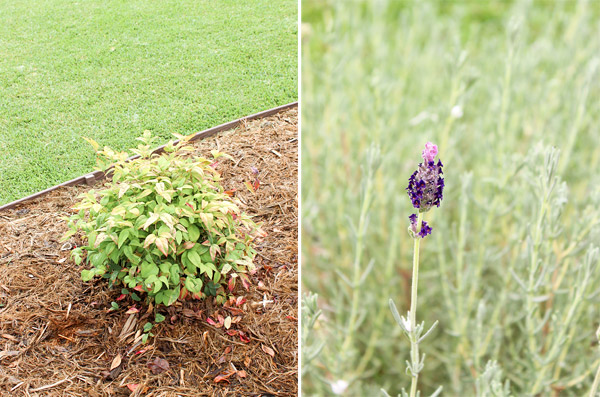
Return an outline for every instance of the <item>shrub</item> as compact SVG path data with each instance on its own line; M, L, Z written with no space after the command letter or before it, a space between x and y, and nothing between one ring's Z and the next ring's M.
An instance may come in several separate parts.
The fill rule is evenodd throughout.
M172 305L177 299L215 297L218 303L225 303L227 291L232 291L239 277L247 288L248 282L247 272L252 270L256 253L251 242L260 232L259 228L234 202L219 184L220 177L213 167L213 161L220 157L230 157L222 153L212 150L213 160L181 155L192 150L187 144L187 138L177 135L179 143L170 142L165 148L165 155L152 154L151 146L155 140L148 131L139 139L144 143L131 150L140 156L129 162L127 152L118 153L107 147L100 151L97 143L88 139L98 154L98 169L105 170L113 163L112 179L103 190L92 190L79 196L82 200L73 208L80 211L69 219L69 230L65 239L82 230L87 245L73 250L72 255L76 263L80 265L86 252L85 261L92 267L82 271L82 279L87 282L98 276L108 279L110 286L119 285L135 299L140 300L135 292L146 292L149 300L157 304Z

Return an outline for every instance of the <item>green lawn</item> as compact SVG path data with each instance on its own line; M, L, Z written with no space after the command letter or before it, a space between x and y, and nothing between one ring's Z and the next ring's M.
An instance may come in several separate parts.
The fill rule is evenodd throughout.
M88 172L94 165L94 152L80 137L86 136L117 149L126 149L135 144L134 138L147 129L167 140L172 132L190 134L253 113L297 100L297 2L293 0L213 1L204 0L184 1L37 1L19 2L0 0L0 205Z

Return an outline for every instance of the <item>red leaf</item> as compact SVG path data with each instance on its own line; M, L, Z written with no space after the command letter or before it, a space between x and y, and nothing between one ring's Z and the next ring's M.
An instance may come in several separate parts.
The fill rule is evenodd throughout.
M297 321L297 318L292 316L286 316L286 318L292 321Z
M216 326L217 324L216 322L209 317L207 317L207 322L211 325Z
M190 203L186 203L185 205L192 209L193 211L194 209L194 208Z
M133 306L127 310L125 314L131 314L138 313L140 310L134 306Z
M181 300L185 300L188 294L188 290L184 287L182 287L180 291L179 299Z
M240 273L239 275L242 282L244 288L248 291L250 286L249 280L247 275Z
M142 292L143 290L143 289L142 285L138 285L132 289L136 290L134 291Z
M126 386L131 392L135 392L140 385L138 384L127 384Z
M254 191L257 191L258 190L260 185L260 181L257 179L256 178L253 184Z
M230 336L234 336L238 334L238 331L236 330L227 330L226 333Z
M123 294L121 294L116 300L116 301L120 301L126 298L127 295Z
M135 353L137 355L142 354L147 351L151 349L150 348L149 346L147 347L146 347L140 350Z
M246 298L244 297L238 297L235 302L236 306L240 306L244 303L246 302Z
M233 291L233 290L235 286L235 280L233 277L229 279L228 286L229 291Z
M234 192L238 189L233 188L235 189L228 190L224 192L226 194L231 197L235 196L234 195Z
M244 332L240 331L239 330L239 335L242 342L246 343L250 343L251 340L246 336Z
M237 371L230 370L222 374L218 375L214 380L215 383L224 382L230 383L229 382L228 378L237 373Z

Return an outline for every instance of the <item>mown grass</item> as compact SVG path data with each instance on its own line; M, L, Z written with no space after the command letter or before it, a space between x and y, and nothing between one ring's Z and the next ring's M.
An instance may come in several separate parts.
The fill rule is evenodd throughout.
M302 270L304 290L319 294L318 308L306 301L306 313L323 313L303 333L303 388L306 395L331 395L340 380L350 383L344 395L378 395L382 386L394 396L411 383L405 372L410 345L393 319L387 304L391 297L404 315L410 304L412 241L406 231L412 207L405 190L426 141L438 143L446 180L443 204L425 215L434 232L422 241L417 318L428 326L439 319L440 325L420 346L427 357L418 384L424 396L441 384L448 396L533 395L587 396L600 360L595 333L600 321L600 266L597 248L600 240L600 133L600 3L591 1L555 2L397 2L392 0L343 2L303 1L302 54ZM357 327L349 328L353 302L358 299ZM366 156L372 145L382 148L376 162ZM360 285L354 287L354 263L358 263L359 277Z
M265 0L239 1L79 1L46 1L14 2L1 0L0 9L0 205L90 171L94 163L94 152L82 141L81 136L90 137L105 145L120 149L132 147L135 138L147 129L167 140L172 132L189 134L256 112L294 101L297 97L297 3L292 0L274 2Z

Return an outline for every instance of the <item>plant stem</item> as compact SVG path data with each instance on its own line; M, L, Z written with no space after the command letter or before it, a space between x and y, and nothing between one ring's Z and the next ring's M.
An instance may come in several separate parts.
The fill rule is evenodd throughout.
M342 352L346 352L351 345L357 318L359 302L359 283L361 275L360 266L362 260L363 246L363 242L365 231L366 223L371 197L371 188L372 184L370 179L368 179L365 194L365 196L363 200L359 222L357 230L355 258L354 257L352 288L352 302L351 311L346 332L346 336L342 346Z
M600 385L600 365L599 365L595 376L593 384L590 390L590 397L596 397L597 395L597 391Z
M410 318L410 322L412 334L411 339L411 361L413 370L419 366L419 353L418 342L415 331L416 327L417 290L418 290L419 258L420 236L415 236L414 241L413 268L412 278L411 295ZM412 373L411 388L410 396L415 397L417 392L418 371L417 373ZM416 225L417 225L417 234L420 230L423 217L423 213L419 212Z

